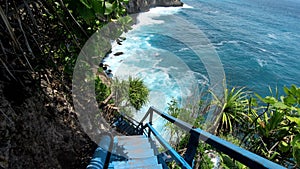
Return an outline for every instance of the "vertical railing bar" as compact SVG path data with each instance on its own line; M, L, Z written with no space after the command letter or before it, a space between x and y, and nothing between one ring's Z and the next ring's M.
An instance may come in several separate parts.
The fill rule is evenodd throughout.
M159 142L160 142L163 147L167 149L170 154L175 160L176 162L180 164L182 168L187 169L192 169L190 165L177 153L178 152L174 150L171 146L172 145L169 145L167 141L165 141L161 135L154 129L150 123L147 123L146 125L149 129L149 131L151 131Z
M152 108L150 112L149 123L150 125L154 125L152 124L153 118L153 110ZM150 128L148 132L148 137L150 137L151 133Z
M163 113L151 106L148 111L147 113L151 112L153 116L153 112L154 112L158 114L162 117L170 122L171 122L184 130L189 132L198 134L198 138L208 144L212 146L242 163L248 166L254 167L265 168L274 168L283 169L284 167L271 161L251 152L235 145L209 133L198 128L193 128L193 126L172 116L168 115L170 114ZM152 118L151 121L152 123Z
M187 145L187 149L184 155L184 158L190 166L192 166L194 158L197 152L197 150L199 143L200 139L199 141L200 134L196 132L193 130L191 130L190 133L190 137Z
M151 107L150 107L143 118L142 119L139 123L138 127L143 126L143 123L149 115L152 110L151 111Z

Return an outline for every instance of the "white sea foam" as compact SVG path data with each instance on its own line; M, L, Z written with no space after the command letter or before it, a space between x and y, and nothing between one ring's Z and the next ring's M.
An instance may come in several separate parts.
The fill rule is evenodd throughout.
M191 50L188 48L183 48L179 49L179 52L184 51Z
M174 98L181 103L185 100L184 99L193 95L197 89L199 83L203 84L207 84L208 80L197 75L192 71L189 68L181 59L171 52L153 47L150 42L154 35L152 34L147 34L146 28L150 25L164 23L164 21L158 19L159 16L168 15L172 15L183 9L176 7L169 7L167 8L161 7L151 9L149 12L142 13L137 16L138 24L134 26L132 30L125 34L126 40L120 45L115 43L111 54L103 61L110 66L113 74L120 79L126 79L130 76L142 78L147 87L150 89L150 94L149 103L140 110L134 114L134 118L139 121L143 117L149 106L153 106L165 112L167 111L168 103ZM154 127L159 130L163 129L164 121L155 123ZM117 52L124 52L124 54L119 56L113 56ZM183 48L179 51L190 50L189 48ZM183 8L193 8L185 4ZM203 80L198 81L198 77Z
M182 8L190 8L191 9L195 7L189 5L185 3L184 3Z
M133 25L133 29L137 29L142 26L148 25L159 24L163 24L164 22L165 21L156 19L157 17L167 15L173 15L179 12L181 9L180 7L154 7L156 8L152 8L147 12L140 13L137 17L137 19L138 23L135 25ZM190 6L186 6L187 8Z
M266 60L260 59L256 59L257 63L261 66L259 67L263 67L267 65L268 64Z
M225 44L238 44L243 42L240 41L232 40L230 41L222 41L218 43L215 43L212 45L217 46L223 46Z
M272 39L275 39L276 41L277 37L276 35L272 33L268 33L267 36Z
M183 7L158 7L152 8L147 12L145 12L138 14L137 19L138 23L135 25L133 25L133 29L136 29L142 26L149 25L158 24L162 24L165 22L162 20L155 19L160 16L173 15L177 13L184 8L193 8L192 6L185 4L184 3Z

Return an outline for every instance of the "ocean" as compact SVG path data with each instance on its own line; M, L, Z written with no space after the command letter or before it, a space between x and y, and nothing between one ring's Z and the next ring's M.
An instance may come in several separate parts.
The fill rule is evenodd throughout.
M235 87L245 87L249 90L264 96L269 94L268 87L274 88L278 87L280 94L283 94L283 86L300 85L300 0L225 0L221 1L213 0L184 0L184 7L153 8L149 12L138 14L138 24L133 26L133 29L124 35L127 39L120 45L113 43L112 54L104 60L112 71L113 76L125 79L129 76L140 77L150 90L150 101L143 109L135 114L136 120L140 120L150 105L154 106L163 111L167 111L168 105L173 98L182 104L211 88L220 94L224 86L228 88ZM117 52L125 52L119 56L113 56ZM162 128L162 123L156 127Z

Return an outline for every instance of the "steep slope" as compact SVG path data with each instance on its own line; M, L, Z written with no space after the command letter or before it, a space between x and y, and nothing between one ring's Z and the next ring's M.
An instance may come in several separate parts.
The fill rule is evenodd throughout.
M127 6L128 13L133 14L131 13L136 13L148 11L151 7L160 7L158 6L164 7L177 6L181 6L184 4L179 0L131 0Z

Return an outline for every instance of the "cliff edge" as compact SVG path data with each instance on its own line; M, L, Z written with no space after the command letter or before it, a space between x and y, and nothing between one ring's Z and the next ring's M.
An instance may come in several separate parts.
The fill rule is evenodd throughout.
M162 7L183 6L183 3L179 0L131 0L127 6L127 12L130 14L138 13L140 12L144 12L148 11L151 7Z

